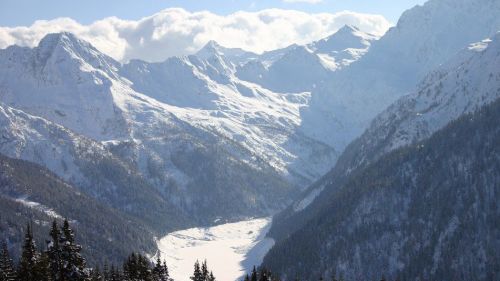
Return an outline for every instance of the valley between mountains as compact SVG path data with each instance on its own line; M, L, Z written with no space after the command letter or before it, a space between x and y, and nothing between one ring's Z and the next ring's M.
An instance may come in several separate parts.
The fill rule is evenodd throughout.
M12 45L0 51L0 233L13 256L19 258L27 221L31 223L35 237L45 237L54 221L68 220L74 227L88 265L119 264L133 251L153 259L165 259L175 280L188 280L194 261L206 259L218 281L242 280L256 265L270 270L279 280L317 280L341 277L347 280L374 280L382 276L391 280L496 280L500 274L500 140L499 136L500 56L500 0L430 0L403 13L398 22L381 37L347 24L325 39L257 54L239 48L227 48L211 40L193 55L172 57L158 63L135 59L121 63L70 32L49 33L33 48Z

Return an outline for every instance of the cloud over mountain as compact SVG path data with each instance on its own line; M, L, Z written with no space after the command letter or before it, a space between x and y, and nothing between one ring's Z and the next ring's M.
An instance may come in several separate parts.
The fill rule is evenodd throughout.
M191 54L195 52L210 40L214 40L227 47L239 47L250 51L259 52L284 47L293 43L304 44L324 37L334 32L346 24L358 26L363 31L379 35L383 34L392 25L383 16L357 13L348 11L329 13L312 14L291 10L271 9L254 12L246 12L242 11L223 16L206 11L198 12L190 12L180 8L170 8L136 21L111 17L96 21L88 25L83 25L70 18L59 18L51 20L42 20L34 22L31 26L11 27L0 27L0 49L13 44L32 47L36 45L42 37L48 33L65 31L69 31L90 42L100 50L118 60L125 61L138 58L148 61L161 61L170 56Z

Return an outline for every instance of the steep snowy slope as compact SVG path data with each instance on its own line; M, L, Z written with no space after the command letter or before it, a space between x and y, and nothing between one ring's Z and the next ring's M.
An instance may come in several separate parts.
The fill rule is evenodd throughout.
M375 119L368 130L359 138L352 142L345 150L332 170L320 180L311 186L294 205L283 212L275 219L271 233L277 237L284 237L301 228L302 224L313 218L331 204L331 198L343 185L351 173L372 163L385 154L397 148L425 139L463 114L472 112L500 97L500 33L494 37L472 45L461 52L445 64L429 74L419 85L417 91L397 101ZM314 201L306 199L318 194L322 194ZM297 208L305 203L311 203L305 208Z
M472 44L452 59L429 74L418 86L416 92L402 98L388 108L374 120L367 131L349 147L348 151L354 156L348 165L351 171L358 166L377 158L386 153L397 148L425 139L463 114L472 112L500 97L500 31L491 39L486 39L480 42Z
M348 280L374 280L383 276L389 280L495 280L500 272L500 240L500 210L497 203L500 198L500 122L500 98L472 114L464 115L424 141L394 151L381 157L370 165L356 170L340 189L329 197L329 204L302 228L289 236L286 240L276 243L264 260L265 266L288 277L300 276L303 280L313 280L336 274Z
M313 91L310 107L303 111L303 131L308 135L319 139L341 151L351 141L362 133L376 115L404 94L413 91L415 86L428 72L446 61L467 45L491 36L500 29L500 2L496 0L430 0L422 6L418 6L404 13L396 26L390 29L381 39L374 42L367 53L348 67L334 73L326 83L318 84L318 88Z

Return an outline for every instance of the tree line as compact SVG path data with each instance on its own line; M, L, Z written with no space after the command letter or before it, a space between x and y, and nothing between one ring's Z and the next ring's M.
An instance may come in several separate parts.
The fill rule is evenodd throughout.
M128 256L121 267L105 264L101 267L97 266L93 268L87 266L86 261L81 254L82 246L76 243L75 234L68 221L65 219L61 228L54 219L49 233L50 239L46 241L46 250L40 251L37 247L33 236L31 224L27 224L20 258L16 265L10 256L7 243L3 241L0 256L0 281L173 281L169 274L168 268L165 261L161 262L159 254L154 264L145 256L139 253L133 253ZM214 274L209 269L205 260L202 264L195 262L193 275L189 278L193 281L216 281Z
M68 220L64 220L63 224L60 228L54 219L49 233L50 239L46 241L46 249L42 251L38 250L33 236L31 224L27 224L21 255L19 262L15 264L9 253L7 244L4 240L0 254L0 281L174 281L170 276L166 263L161 261L159 255L154 264L147 257L139 253L133 253L128 256L121 267L105 264L101 267L97 266L93 268L87 266L86 261L81 254L82 246L76 243L74 230L70 227ZM263 267L258 269L254 266L252 271L245 275L242 281L281 281L278 275ZM216 281L214 274L209 270L206 259L202 263L195 261L193 273L189 278L193 281ZM343 281L342 277L333 276L330 281ZM297 276L293 281L301 281ZM320 277L319 281L326 280Z

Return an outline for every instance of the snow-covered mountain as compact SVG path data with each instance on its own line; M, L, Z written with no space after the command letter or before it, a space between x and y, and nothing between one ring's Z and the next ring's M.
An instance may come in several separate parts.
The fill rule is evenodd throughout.
M68 33L47 35L34 49L12 46L0 52L0 100L6 106L62 126L75 134L90 139L127 164L182 212L203 220L221 217L232 218L249 215L265 215L284 206L298 191L295 186L306 186L327 171L335 162L339 152L322 140L308 135L301 130L303 109L309 106L310 92L276 93L261 85L238 78L238 68L256 60L269 63L271 58L275 59L272 67L280 68L290 64L297 64L296 71L303 71L301 67L331 72L324 64L321 57L306 46L296 46L271 53L257 55L237 49L228 49L211 42L196 55L185 57L173 57L161 63L149 63L135 60L123 65L98 51L88 43ZM78 178L82 181L86 177L79 174L80 167L63 167L58 160L33 156L23 158L46 166L65 179ZM347 32L358 38L365 50L373 38L360 36L361 32L351 27L345 27L337 36L344 39ZM325 41L332 45L332 51L325 46L315 48L328 55L336 53L332 37ZM201 191L208 181L210 193L207 198ZM212 204L215 200L228 203L214 208ZM60 157L71 158L72 154L62 153ZM66 159L65 163L72 163L75 159Z
M358 170L334 193L327 195L328 204L301 228L275 244L264 260L264 265L288 280L295 275L310 281L332 275L349 280L371 280L380 276L392 280L447 280L451 279L474 280L495 280L499 267L495 261L500 259L499 244L500 228L498 221L500 213L496 203L500 198L500 147L498 143L500 136L500 99L474 113L464 115L422 142L390 152L371 164ZM328 189L336 184L329 184Z
M392 28L380 39L372 43L368 52L349 66L333 73L330 79L313 90L311 104L302 114L303 131L308 135L321 140L340 151L367 128L374 117L399 98L415 89L415 85L430 71L448 60L467 45L492 36L500 29L500 19L498 15L500 8L500 2L496 0L430 0L423 5L414 7L403 14L396 26Z
M378 39L378 37L361 31L355 27L346 25L331 36L304 46L294 45L285 48L264 53L258 57L250 60L246 63L238 67L236 74L239 78L256 83L276 92L295 92L312 91L321 84L328 80L332 72L342 68L357 60L367 52L372 42Z
M434 133L462 115L475 111L500 97L500 31L494 37L472 44L449 61L430 73L419 83L416 91L400 99L379 115L372 123L369 129L348 149L357 155L356 160L352 159L350 165L351 170L390 151L416 142L429 137Z
M298 273L310 277L320 274L331 274L331 266L326 272L319 266L300 266L309 261L307 257L293 254L284 261L278 261L283 250L304 247L298 241L306 241L305 246L314 248L315 258L335 265L337 269L352 277L360 272L356 268L363 268L363 274L374 273L383 268L383 273L394 277L404 272L412 278L408 268L421 267L418 271L432 279L439 275L450 276L450 272L458 272L457 267L445 265L450 261L442 258L443 245L455 245L456 241L466 241L469 234L462 234L472 228L498 230L497 226L490 221L479 221L485 212L492 215L497 211L487 208L475 214L479 223L462 231L467 211L472 205L457 203L488 190L487 200L496 200L494 189L498 186L498 164L495 157L498 153L494 143L498 141L497 113L500 96L500 31L490 38L469 45L446 62L432 71L419 83L414 92L401 98L376 117L363 135L347 146L333 169L305 192L302 197L286 210L275 217L270 233L279 240L278 245L267 258L267 263L274 269L293 276ZM426 246L403 250L414 237L415 226L424 220L429 227L419 241ZM407 254L414 255L428 250L426 255L433 256L432 262L422 266L422 260L412 261ZM478 266L462 273L484 277L492 270ZM481 239L467 242L476 247L483 242L496 243L487 235ZM439 215L435 220L432 214L424 219L418 218L422 213L409 211L418 209ZM319 238L311 244L308 238L314 229ZM482 170L483 157L477 155L491 155L483 161L494 160ZM387 229L397 229L399 234L388 237ZM320 250L317 245L333 245L329 250ZM429 194L451 194L455 197L451 201L441 195ZM487 203L472 200L476 206ZM387 242L374 240L387 236ZM451 213L441 213L448 208L453 209ZM375 234L365 239L367 231ZM360 253L348 258L346 253ZM440 237L438 241L424 237ZM465 256L457 253L450 256ZM461 264L456 259L453 264Z
M119 66L117 62L98 51L88 43L79 39L68 33L46 35L37 48L32 49L13 46L1 51L0 60L0 100L4 103L26 111L32 114L46 118L82 134L97 140L103 140L111 138L122 138L128 135L124 118L119 108L115 107L115 101L113 93L117 90L110 80L118 78L115 74Z
M345 150L332 170L308 189L298 201L276 217L270 230L271 236L278 239L277 247L266 258L267 264L277 271L293 276L297 274L309 278L340 271L349 278L353 278L362 272L363 279L378 272L394 278L405 273L408 279L413 279L416 271L427 279L439 279L443 276L467 275L486 280L494 267L484 262L462 271L463 260L442 257L474 257L475 255L456 254L464 247L498 248L495 236L487 234L479 239L478 229L485 233L498 233L498 225L493 221L481 218L497 216L498 210L486 206L498 199L498 113L500 97L500 32L490 38L470 45L445 63L429 73L419 84L415 92L401 98L378 116L362 136L351 143ZM423 253L434 258L413 260L410 256L417 256ZM413 239L420 242L418 246L413 245ZM333 265L324 268L321 263ZM286 258L281 258L286 251Z
M225 48L212 41L193 56L171 58L161 63L151 63L135 60L123 65L102 54L89 44L68 33L47 35L35 49L12 46L0 52L0 61L3 66L0 70L0 99L5 104L59 124L77 133L101 142L116 153L130 161L162 191L173 182L182 190L194 182L170 157L184 148L171 133L175 132L185 140L187 136L205 150L215 149L206 147L207 139L223 148L226 154L250 167L270 171L293 185L305 186L326 172L335 163L339 150L301 129L303 109L308 107L311 96L309 92L325 80L334 69L358 59L376 38L347 25L331 37L307 46L294 46L258 55L238 49ZM272 83L282 86L275 88L288 94L273 92L269 83L239 77L240 70L255 63L265 64ZM182 195L176 194L175 201L180 204ZM169 140L160 140L169 131ZM290 75L285 75L284 70L291 70ZM269 164L271 169L261 168ZM21 78L24 83L15 83Z
M313 218L326 206L330 204L329 197L340 189L351 174L363 168L372 163L382 156L398 148L409 145L427 138L453 121L464 114L470 113L495 100L500 98L500 32L493 37L470 45L457 54L446 63L432 71L419 83L415 92L401 98L376 117L366 131L358 138L348 145L331 171L312 185L288 208L276 217L271 232L280 237L285 236L300 228L302 224Z
M31 49L12 46L0 52L1 61L0 98L3 103L32 115L40 116L62 126L80 135L96 141L139 173L169 201L183 211L202 220L213 219L220 216L228 218L259 214L264 214L282 207L293 196L294 187L284 180L285 172L279 171L260 158L267 155L256 148L249 150L236 135L235 128L228 126L233 131L233 135L225 135L217 129L217 123L212 123L213 128L196 124L206 119L217 120L218 111L197 112L187 107L179 107L161 102L158 92L150 91L145 94L135 91L133 83L120 75L122 65L100 53L89 44L67 33L49 35L43 39L37 48ZM48 156L39 162L35 153L24 158L47 166L57 174L63 176L73 173L78 174L80 169L71 167L67 172L59 160L53 161ZM294 111L287 112L285 105L275 110L269 109L271 113L257 112L265 118L274 118L288 125L289 120L272 116L278 112L284 112L293 117ZM250 101L243 105L251 109L260 109ZM214 200L227 203L212 207ZM276 97L275 100L290 104L283 98ZM297 113L299 105L293 105L292 109ZM147 95L157 94L158 100ZM39 141L34 138L29 142L35 144ZM210 191L203 194L204 185ZM216 82L208 86L220 87ZM244 118L252 118L250 112ZM243 136L248 136L243 131L239 133ZM62 155L71 158L71 153ZM188 94L197 96L197 92Z

